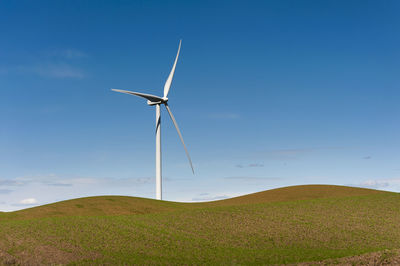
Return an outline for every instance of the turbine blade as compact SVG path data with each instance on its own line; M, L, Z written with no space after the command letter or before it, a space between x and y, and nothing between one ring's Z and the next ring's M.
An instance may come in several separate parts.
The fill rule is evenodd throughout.
M191 159L185 144L183 138L176 121L167 103L164 104L172 120L177 131L184 148L188 159L192 170L193 175L194 174L194 170Z
M165 99L168 95L172 82L172 81L174 74L175 70L179 55L181 46L181 40L180 40L177 54L171 71L168 77L164 86L164 97Z
M151 101L152 102L159 102L164 100L160 97L153 95L141 93L129 91L116 89L110 89L113 91L129 94L141 97Z

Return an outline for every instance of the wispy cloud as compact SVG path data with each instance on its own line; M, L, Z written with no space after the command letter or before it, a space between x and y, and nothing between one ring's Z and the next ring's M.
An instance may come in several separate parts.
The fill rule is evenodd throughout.
M269 180L274 181L279 180L282 178L274 177L260 177L242 176L229 176L227 177L222 178L225 179L235 180L248 181L262 181Z
M302 149L283 149L273 150L269 152L267 152L267 154L269 153L272 157L274 156L277 158L289 159L293 159L297 157L299 155L313 152L317 150L316 148L304 148Z
M395 178L391 179L385 179L367 180L360 183L354 184L349 184L347 185L354 186L367 188L376 189L383 189L400 190L400 178Z
M31 66L20 67L21 71L25 71L31 73L36 74L43 77L52 78L72 78L81 79L85 77L85 75L84 71L78 68L77 68L65 63L50 63L46 64L42 64Z
M258 163L251 163L253 164L249 164L248 167L264 167L264 164Z
M387 181L373 180L367 180L367 181L360 183L359 186L370 188L384 188L389 186L391 184Z
M45 185L51 186L62 187L69 187L73 186L73 184L67 183L49 183Z
M11 192L12 192L12 190L6 189L0 189L0 194L7 194Z
M204 196L196 197L192 198L192 201L209 201L220 200L229 198L229 196L225 195L219 195L215 196ZM203 192L202 194L204 194Z
M68 79L66 78L81 79L86 76L86 72L76 65L80 63L73 59L89 57L87 54L81 51L73 49L62 49L48 52L40 56L33 61L20 65L16 65L0 66L0 74L32 74L47 78Z
M154 177L125 178L105 178L83 177L61 177L54 174L46 174L42 175L22 177L11 179L0 180L0 187L5 187L24 186L32 184L38 184L46 186L62 187L66 187L92 185L122 186L126 186L139 185L146 184L154 182ZM166 178L165 177L165 181L175 181L170 179Z
M107 184L111 186L128 186L141 185L151 183L155 181L155 178L151 177L140 177L138 178L106 178L96 179L98 183L105 184Z
M11 179L6 179L4 180L0 180L0 186L22 186L26 184L27 182L27 180Z
M363 157L363 159L368 160L372 158L371 156L367 156Z
M264 164L260 163L251 163L246 165L240 164L236 164L235 167L240 168L244 168L249 167L251 168L264 167Z
M261 158L264 160L270 160L285 161L296 160L300 158L300 157L313 152L317 150L318 149L312 148L306 148L302 149L281 149L271 150L259 151L255 152L250 156L256 158Z
M251 157L258 158L262 158L265 160L273 160L284 161L297 160L302 157L312 153L331 150L345 149L345 147L312 147L308 148L301 148L285 149L267 150L254 152L251 156Z
M34 183L47 185L54 186L58 186L67 185L68 183L61 181L59 182L54 180L58 180L61 179L57 176L53 174L47 174L45 175L31 176L19 177L12 179L8 179L0 180L0 186L10 187L17 186L25 186Z
M47 53L49 56L53 57L57 57L61 58L70 59L85 58L89 56L84 52L79 50L73 49L60 49L58 50L54 50Z
M141 178L135 178L133 179L135 183L140 184L145 184L150 183L156 180L152 177L143 177ZM164 179L167 180L171 180L169 179Z
M10 66L6 68L0 66L0 74L31 74L47 78L53 78L64 79L68 78L81 79L85 77L86 73L81 69L70 64L64 63L40 63L42 64L26 65L14 66Z

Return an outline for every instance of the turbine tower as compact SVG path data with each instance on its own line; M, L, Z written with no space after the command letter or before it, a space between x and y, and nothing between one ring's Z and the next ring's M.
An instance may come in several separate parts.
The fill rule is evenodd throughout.
M162 198L162 184L161 149L161 105L164 105L176 129L184 148L192 170L194 175L194 170L191 159L176 121L167 102L168 102L168 95L171 85L179 55L180 50L181 46L181 40L180 40L177 54L171 71L168 77L164 86L164 95L163 97L147 94L142 93L116 89L111 89L114 91L133 95L141 97L147 99L147 104L151 106L156 106L156 199L161 200Z

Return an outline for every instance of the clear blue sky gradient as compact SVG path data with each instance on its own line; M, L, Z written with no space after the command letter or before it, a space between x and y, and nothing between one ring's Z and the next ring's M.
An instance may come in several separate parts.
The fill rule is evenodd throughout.
M199 201L230 197L283 186L314 183L348 185L400 191L400 1L33 1L7 1L0 3L0 210L7 211L82 196L114 194L154 198L155 110L142 99L113 92L109 88L126 89L162 95L163 86L172 66L179 40L182 39L182 49L169 97L172 110L176 116L194 163L196 174L192 175L180 141L164 109L162 115L164 199L179 201Z

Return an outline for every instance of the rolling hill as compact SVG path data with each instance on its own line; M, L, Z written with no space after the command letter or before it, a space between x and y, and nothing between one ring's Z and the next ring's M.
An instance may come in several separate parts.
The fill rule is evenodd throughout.
M376 190L343 186L323 185L300 185L269 190L246 195L222 200L208 202L194 203L185 203L162 201L151 199L123 196L104 196L88 197L63 201L13 212L7 213L4 218L15 219L28 219L44 217L77 216L114 215L143 214L147 214L171 211L175 210L216 206L225 206L290 201L337 197L356 196L369 195L386 192Z
M394 255L400 247L400 194L367 189L338 186L318 185L306 185L275 189L224 200L201 203L179 203L131 197L113 196L104 196L83 198L59 202L9 213L0 213L0 264L94 264L274 264L285 264L337 260L342 257L359 255L374 252L388 256L383 250L390 250Z

